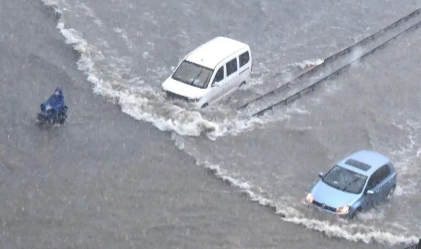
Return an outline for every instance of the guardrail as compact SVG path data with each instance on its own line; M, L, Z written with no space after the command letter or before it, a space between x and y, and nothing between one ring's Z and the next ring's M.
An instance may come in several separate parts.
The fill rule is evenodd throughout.
M418 244L413 245L405 248L403 249L421 249L421 239L420 237Z
M380 36L388 31L392 30L401 24L404 23L420 14L421 12L421 8L419 8L407 15L394 22L386 27L379 30L373 34L350 46L349 46L325 59L324 62L302 73L293 79L289 81L281 86L262 95L248 102L237 108L237 110L244 109L250 104L260 100L269 95L275 94L276 92L280 92L293 85L295 81L300 81L303 77L311 75L315 73L319 70L325 67L329 63L338 59L338 57L346 55L350 53L355 49L367 43L376 39Z
M279 105L286 105L297 99L307 93L314 90L316 86L325 81L337 76L347 69L355 62L361 60L367 56L373 53L377 50L383 47L393 40L395 39L404 33L414 29L417 29L420 24L421 26L421 21L420 21L401 32L379 45L373 49L367 52L363 55L352 61L348 63L344 66L337 70L331 73L307 87L288 97L278 102L251 115L252 117L261 115Z

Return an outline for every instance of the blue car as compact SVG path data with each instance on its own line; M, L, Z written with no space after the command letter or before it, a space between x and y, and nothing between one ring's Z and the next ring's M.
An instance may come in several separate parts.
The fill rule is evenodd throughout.
M62 124L64 123L67 117L67 114L68 108L65 104L65 100L64 95L62 91L59 87L57 87L54 92L47 101L43 102L40 106L41 111L42 112L38 113L37 118L40 123L55 124L57 123Z
M376 152L365 150L361 150L347 157L340 161L324 175L323 173L319 173L320 180L315 184L310 193L308 193L305 200L310 205L322 210L327 213L333 214L341 218L354 218L357 212L365 211L384 201L395 190L397 182L397 174L392 163L387 157Z

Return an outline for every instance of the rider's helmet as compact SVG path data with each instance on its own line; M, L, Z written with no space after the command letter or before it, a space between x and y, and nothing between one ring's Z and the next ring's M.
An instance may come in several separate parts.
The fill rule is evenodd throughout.
M61 89L58 87L56 87L54 94L54 95L59 96L61 93Z

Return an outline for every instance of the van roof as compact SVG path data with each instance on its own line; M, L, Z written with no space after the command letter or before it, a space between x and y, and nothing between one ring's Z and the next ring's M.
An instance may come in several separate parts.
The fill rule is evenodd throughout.
M199 65L205 67L213 69L223 60L234 53L240 50L248 47L248 45L238 41L229 38L223 37L217 37L200 46L189 54L186 59L188 61Z

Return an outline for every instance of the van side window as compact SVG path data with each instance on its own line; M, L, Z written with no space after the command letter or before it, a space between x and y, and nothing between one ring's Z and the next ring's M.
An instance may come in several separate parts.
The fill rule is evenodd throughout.
M234 58L234 59L230 61L226 64L227 72L227 77L233 73L237 71L237 58Z
M249 53L247 50L246 52L240 55L239 58L240 68L247 64L248 63L250 59Z
M217 83L224 79L224 67L221 67L217 72L215 75L212 85L214 85L214 83Z

